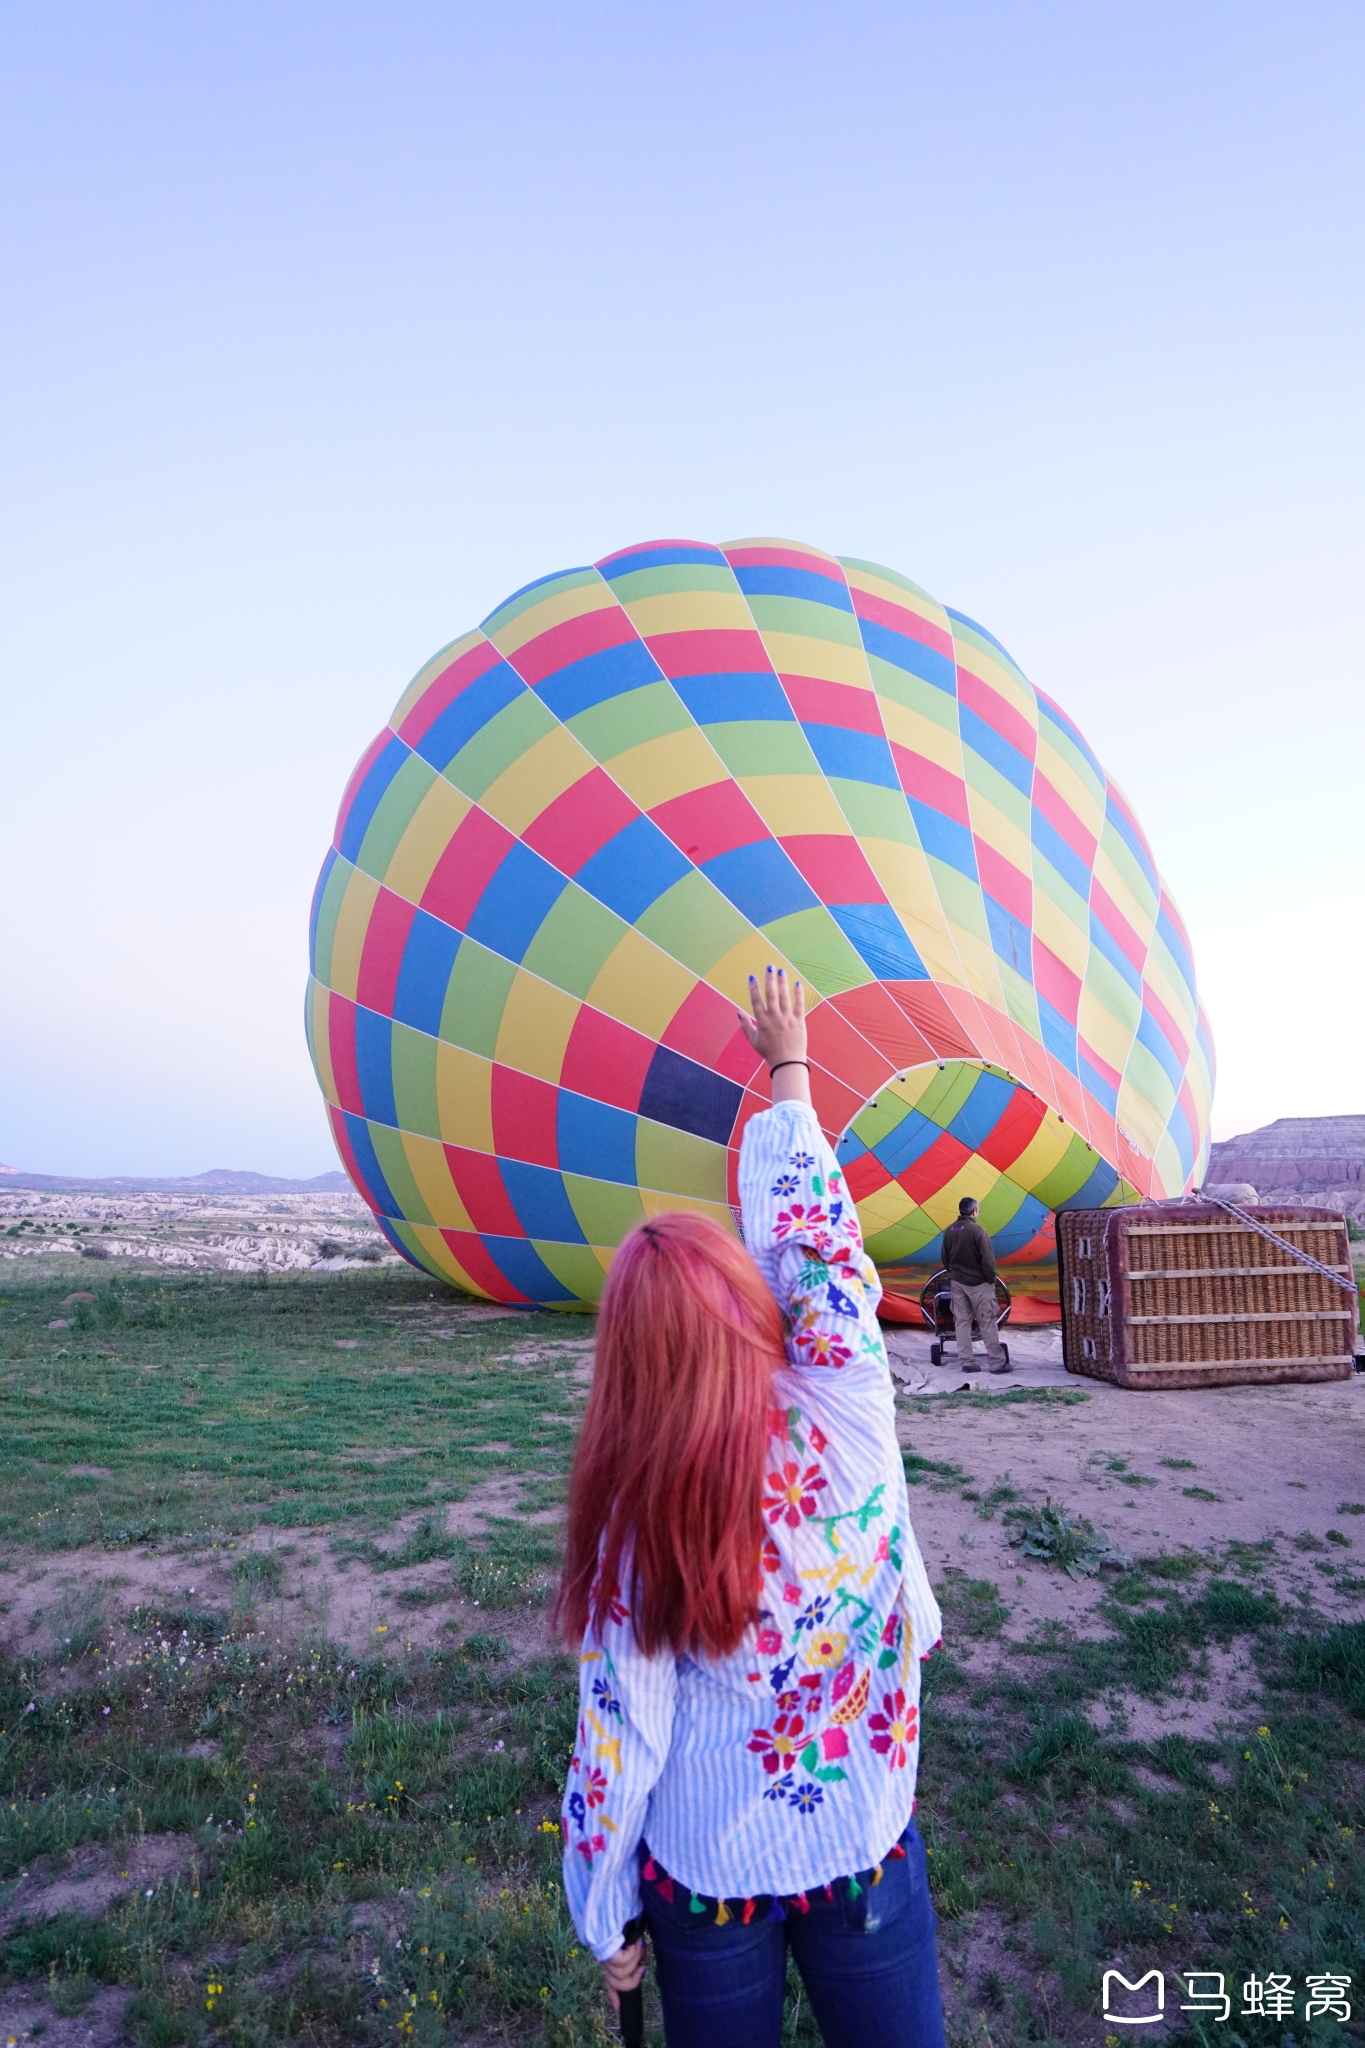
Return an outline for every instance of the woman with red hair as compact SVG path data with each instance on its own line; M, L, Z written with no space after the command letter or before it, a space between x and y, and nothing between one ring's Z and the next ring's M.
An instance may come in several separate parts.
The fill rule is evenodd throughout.
M600 1308L595 1373L572 1478L559 1624L581 1648L579 1723L563 1804L566 1892L579 1934L601 1963L613 2004L641 1981L644 1945L624 1932L641 1915L650 1932L669 2048L778 2048L789 1948L828 2048L944 2048L925 1854L912 1820L918 1751L919 1661L939 1640L940 1618L910 1525L889 1373L875 1309L881 1294L841 1172L811 1109L802 988L770 968L743 1028L771 1069L773 1106L746 1125L739 1164L744 1245L700 1215L664 1214L632 1231L615 1256Z

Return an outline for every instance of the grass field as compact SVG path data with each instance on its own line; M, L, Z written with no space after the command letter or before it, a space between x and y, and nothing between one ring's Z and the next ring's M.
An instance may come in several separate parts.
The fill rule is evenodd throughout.
M62 1305L72 1291L91 1292L86 1275L12 1288L0 1311L0 1363L13 1430L0 1458L0 1540L64 1549L89 1542L189 1541L265 1527L346 1526L381 1529L409 1510L458 1500L493 1467L525 1480L523 1504L555 1500L572 1441L571 1416L546 1397L547 1372L539 1357L517 1358L536 1331L590 1337L590 1325L541 1314L474 1322L407 1269L270 1279L136 1277L95 1287L93 1300ZM71 1470L83 1465L105 1468L103 1477Z
M596 1978L563 1913L555 1813L575 1715L572 1670L545 1632L555 1523L584 1386L585 1320L536 1314L489 1317L405 1270L247 1280L89 1275L14 1277L0 1305L0 1607L11 1648L0 1677L0 2040L163 2043L604 2042L611 2038ZM928 1665L920 1821L931 1849L955 2048L1105 2043L1097 1984L1111 1962L1174 1972L1222 1970L1235 2000L1229 2023L1173 2012L1167 2040L1233 2048L1362 2037L1358 2020L1302 2019L1307 1973L1362 1975L1365 1627L1284 1603L1266 1581L1264 1553L1245 1543L1221 1554L1155 1554L1108 1578L1095 1632L1039 1624L1008 1657L993 1654L1045 1560L1000 1581L948 1570L941 1579L948 1645ZM1117 1688L1153 1701L1231 1655L1261 1666L1268 1705L1235 1736L1136 1742L1101 1728L1095 1706ZM1036 1516L1038 1508L953 1460L910 1452L912 1490L953 1488L984 1516ZM366 1589L395 1620L322 1624L292 1594L320 1581ZM1242 1982L1287 1972L1299 1993L1291 2020L1240 2016ZM1035 1419L1041 1397L1007 1396L1000 1413ZM815 2040L793 1991L788 2041Z

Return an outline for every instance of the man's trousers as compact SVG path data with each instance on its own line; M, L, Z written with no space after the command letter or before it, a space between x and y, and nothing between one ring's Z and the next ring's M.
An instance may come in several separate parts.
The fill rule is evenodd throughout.
M1005 1365L1005 1356L998 1331L998 1304L993 1282L985 1282L971 1287L951 1278L950 1287L959 1360L965 1370L973 1367L972 1326L975 1320L985 1344L989 1365L993 1368Z

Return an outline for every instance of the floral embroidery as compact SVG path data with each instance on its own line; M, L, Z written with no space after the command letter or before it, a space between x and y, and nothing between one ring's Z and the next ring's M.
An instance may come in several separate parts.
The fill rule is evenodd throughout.
M879 1482L867 1499L859 1506L835 1515L821 1518L821 1526L831 1551L839 1552L840 1544L837 1532L839 1524L851 1521L856 1522L859 1534L865 1534L873 1521L879 1519L883 1515L882 1496L885 1490L885 1482Z
M859 1315L859 1309L856 1303L836 1286L831 1279L826 1286L826 1299L831 1310L838 1315L857 1320Z
M586 1820L586 1807L584 1799L581 1793L576 1790L569 1794L567 1802L568 1812L577 1825L581 1828Z
M769 1676L770 1687L776 1696L780 1697L786 1688L796 1662L795 1656L790 1656L782 1664L774 1666Z
M765 1574L771 1574L780 1571L782 1562L780 1552L774 1539L769 1535L764 1538L760 1554L760 1563Z
M780 1200L789 1200L797 1191L800 1185L798 1177L794 1174L784 1174L779 1176L771 1191L774 1198Z
M774 1227L776 1236L780 1240L790 1237L799 1232L817 1246L830 1242L827 1229L828 1219L826 1211L817 1203L808 1204L792 1203L788 1210L779 1211Z
M822 1803L825 1795L823 1787L810 1781L795 1788L790 1797L790 1802L800 1813L809 1814Z
M888 1617L879 1639L883 1646L877 1660L877 1670L886 1670L899 1661L902 1647L903 1627L901 1616L895 1610Z
M806 1663L814 1667L831 1668L840 1663L847 1648L848 1638L846 1634L824 1629L816 1629L806 1652Z
M812 1425L809 1432L809 1442L811 1449L818 1454L822 1454L828 1446L828 1441L823 1432L817 1425Z
M765 1728L756 1729L747 1746L753 1752L760 1755L766 1772L775 1774L785 1769L805 1744L806 1740L804 1716L793 1713L781 1713L776 1717L771 1731Z
M814 1158L808 1151L800 1150L791 1155L791 1165L799 1171L807 1171L814 1166Z
M619 1776L622 1770L621 1747L620 1738L606 1738L599 1724L598 1733L604 1737L597 1743L596 1754L600 1757L605 1757L611 1764L613 1771Z
M817 1257L827 1265L839 1262L842 1249L832 1232L825 1228L815 1227L803 1231L800 1241L808 1255Z
M610 1684L605 1678L598 1677L593 1681L592 1692L600 1712L619 1721L622 1717L622 1710L620 1702L614 1695Z
M785 1801L793 1786L795 1776L789 1771L768 1784L764 1791L764 1799L770 1801Z
M852 1682L843 1697L839 1697L839 1681L834 1685L835 1701L832 1716L835 1722L844 1725L850 1725L858 1720L866 1709L870 1692L870 1674L865 1670ZM853 1667L849 1665L848 1670L852 1673Z
M781 1630L769 1624L760 1627L757 1637L756 1648L759 1654L765 1656L778 1655L783 1648L784 1640Z
M885 1756L890 1769L902 1768L908 1763L909 1751L917 1737L917 1708L908 1706L904 1689L897 1688L894 1693L883 1694L882 1711L870 1716L868 1725L871 1732L871 1745L874 1751Z
M794 1631L798 1634L809 1630L813 1631L822 1623L831 1603L828 1596L818 1595L795 1617L793 1625Z
M784 1520L788 1527L798 1527L803 1517L808 1518L816 1514L816 1495L826 1488L828 1482L817 1464L812 1464L803 1469L794 1461L787 1461L779 1470L768 1474L766 1483L768 1490L763 1499L763 1510L772 1525Z
M830 1364L841 1367L853 1356L850 1347L835 1333L815 1327L815 1316L807 1315L794 1331L796 1346L806 1360L814 1364Z
M599 1766L593 1766L588 1773L587 1803L589 1808L601 1806L605 1802L607 1790L607 1780L605 1772Z

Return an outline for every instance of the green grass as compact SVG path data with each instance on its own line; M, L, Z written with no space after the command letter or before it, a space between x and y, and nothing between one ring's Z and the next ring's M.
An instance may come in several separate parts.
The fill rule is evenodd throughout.
M562 1903L555 1815L574 1723L574 1668L561 1656L526 1654L527 1607L553 1584L554 1532L522 1515L560 1498L580 1400L570 1344L591 1325L541 1314L479 1323L419 1275L383 1270L279 1279L100 1279L97 1301L65 1331L47 1330L71 1281L13 1281L0 1305L0 1376L8 1426L0 1443L0 1538L10 1560L84 1541L167 1546L233 1541L230 1614L183 1600L130 1610L128 1663L104 1671L110 1591L69 1588L49 1615L56 1653L0 1666L0 1905L25 1870L52 1876L150 1837L183 1836L188 1854L172 1874L94 1914L12 1924L0 1942L0 1981L44 1989L56 2015L80 2012L102 1984L129 1991L123 2033L135 2045L461 2043L578 2048L615 2039L594 1964L580 1952ZM939 1588L950 1644L926 1665L920 1813L947 1954L980 1922L998 1929L985 1968L967 1967L952 2048L1095 2047L1099 1972L1112 1962L1167 1970L1211 1967L1229 1976L1334 1969L1355 1975L1365 1908L1365 1623L1328 1628L1268 1592L1269 1539L1139 1557L1109 1579L1089 1637L1054 1622L1004 1653L1011 1598L990 1579L948 1570ZM252 1604L278 1594L287 1549L273 1533L307 1525L347 1576L429 1568L398 1600L423 1606L456 1590L481 1606L479 1627L426 1653L359 1659L322 1640L285 1648L249 1631ZM1222 1739L1135 1741L1110 1719L1113 1701L1199 1691L1214 1652L1232 1649L1265 1678L1267 1707ZM907 1452L907 1476L921 1492L955 1489L987 1520L1036 1521L1004 1477L988 1490L953 1460ZM443 1509L492 1475L514 1482L485 1539L452 1535ZM1175 2015L1171 2048L1279 2048L1284 2026L1240 2017L1204 2039ZM990 1401L1031 1410L1089 1399L1083 1391L1015 1389ZM784 2039L789 2048L814 2048L809 2014L792 1980ZM1294 2041L1362 2039L1359 2023L1294 2023ZM965 1395L905 1403L925 1414Z
M1250 1975L1286 1971L1300 1989L1295 2039L1362 2039L1361 2020L1301 2022L1307 1973L1334 1970L1359 1977L1359 1934L1365 1922L1365 1624L1315 1628L1237 1582L1214 1578L1192 1600L1169 1594L1143 1567L1135 1566L1128 1590L1145 1589L1142 1607L1105 1602L1110 1635L1085 1641L1060 1628L1038 1630L1023 1659L980 1681L948 1658L929 1665L918 1820L927 1839L946 1947L983 1910L1000 1917L1009 1969L990 1968L965 1983L961 2040L1012 2048L1047 2040L1091 2039L1101 1971L1115 1963L1132 1977L1154 1966L1167 1972L1168 2008L1175 1971L1222 1970L1235 1996ZM1244 1642L1269 1683L1267 1718L1216 1741L1169 1735L1150 1745L1102 1733L1093 1705L1118 1685L1158 1695L1177 1680L1196 1681L1208 1646ZM1285 2024L1234 2016L1233 2027L1245 2048L1279 2048ZM1203 2036L1177 2013L1167 2041L1206 2048L1232 2033ZM974 1581L972 1599L985 1604L994 1589Z
M1001 1407L1041 1406L1070 1407L1089 1401L1093 1397L1087 1392L1079 1389L1048 1387L1013 1387L1003 1392L979 1396L975 1387L968 1386L946 1393L898 1395L897 1406L907 1411L923 1414L941 1412L946 1403L968 1408L974 1404L987 1413Z
M237 1559L231 1568L230 1578L248 1593L260 1593L270 1597L277 1596L281 1589L284 1577L284 1562L272 1551L252 1551Z
M476 1483L504 1474L519 1481L526 1506L558 1500L572 1442L572 1352L521 1365L510 1354L591 1334L579 1319L535 1313L486 1322L461 1320L459 1298L407 1269L282 1277L119 1277L99 1283L94 1304L61 1310L70 1280L14 1281L0 1302L0 1382L7 1424L0 1441L0 1541L57 1549L78 1545L220 1540L258 1526L381 1530L401 1516L461 1499ZM455 1324L450 1342L430 1339L432 1328ZM45 1327L59 1313L74 1320L61 1332Z
M998 1638L1012 1611L999 1598L997 1588L987 1579L973 1579L957 1568L948 1568L937 1594L944 1621L945 1635L957 1639L963 1636L976 1641Z
M908 1486L926 1482L940 1482L949 1487L960 1488L966 1485L969 1475L956 1462L935 1460L906 1449L902 1454L902 1462Z
M10 1882L42 1856L56 1869L103 1843L125 1854L141 1835L183 1834L190 1854L174 1877L90 1920L78 1915L16 1927L0 1947L0 1971L11 1980L51 1977L58 2007L101 1981L133 1987L127 2027L135 2042L444 2040L485 2024L546 2043L599 2042L608 2038L596 1967L580 1951L564 1914L559 1884L558 1795L574 1725L573 1671L563 1659L509 1663L505 1646L476 1637L465 1647L404 1663L352 1662L329 1648L278 1659L234 1640L199 1647L183 1671L152 1642L137 1667L57 1693L10 1665L0 1672L0 1881ZM378 1971L366 1968L354 1912L377 1903L404 1931L404 1949L370 1942ZM219 1745L209 1757L185 1754L208 1729ZM208 1983L223 1983L209 2021Z
M558 1795L574 1727L574 1667L561 1657L532 1661L486 1624L458 1645L419 1658L360 1661L322 1640L288 1654L252 1631L251 1608L282 1593L285 1556L271 1532L307 1527L342 1568L378 1574L445 1562L443 1581L407 1591L410 1600L462 1593L496 1615L547 1595L558 1556L553 1534L504 1510L479 1542L449 1533L444 1509L492 1478L512 1481L498 1499L530 1511L560 1500L582 1394L573 1379L588 1322L536 1313L488 1321L467 1318L468 1303L413 1272L387 1270L276 1279L102 1275L92 1304L63 1307L71 1279L13 1279L0 1303L0 1381L8 1424L0 1445L0 1544L57 1553L81 1544L174 1549L252 1538L228 1568L232 1613L144 1603L119 1616L137 1647L128 1667L101 1673L96 1646L108 1646L109 1592L67 1591L48 1617L60 1646L47 1668L35 1657L0 1671L0 1890L41 1857L49 1876L98 1843L122 1852L136 1835L186 1835L192 1857L172 1880L99 1916L18 1926L0 1957L4 1977L45 1981L57 2011L74 2011L106 1980L134 1988L125 2023L136 2042L441 2040L491 2026L500 2037L570 2044L608 2039L597 1969L578 1950L559 1893ZM374 1903L412 1932L401 1957L380 1937L378 1976L365 1973L355 1910Z

